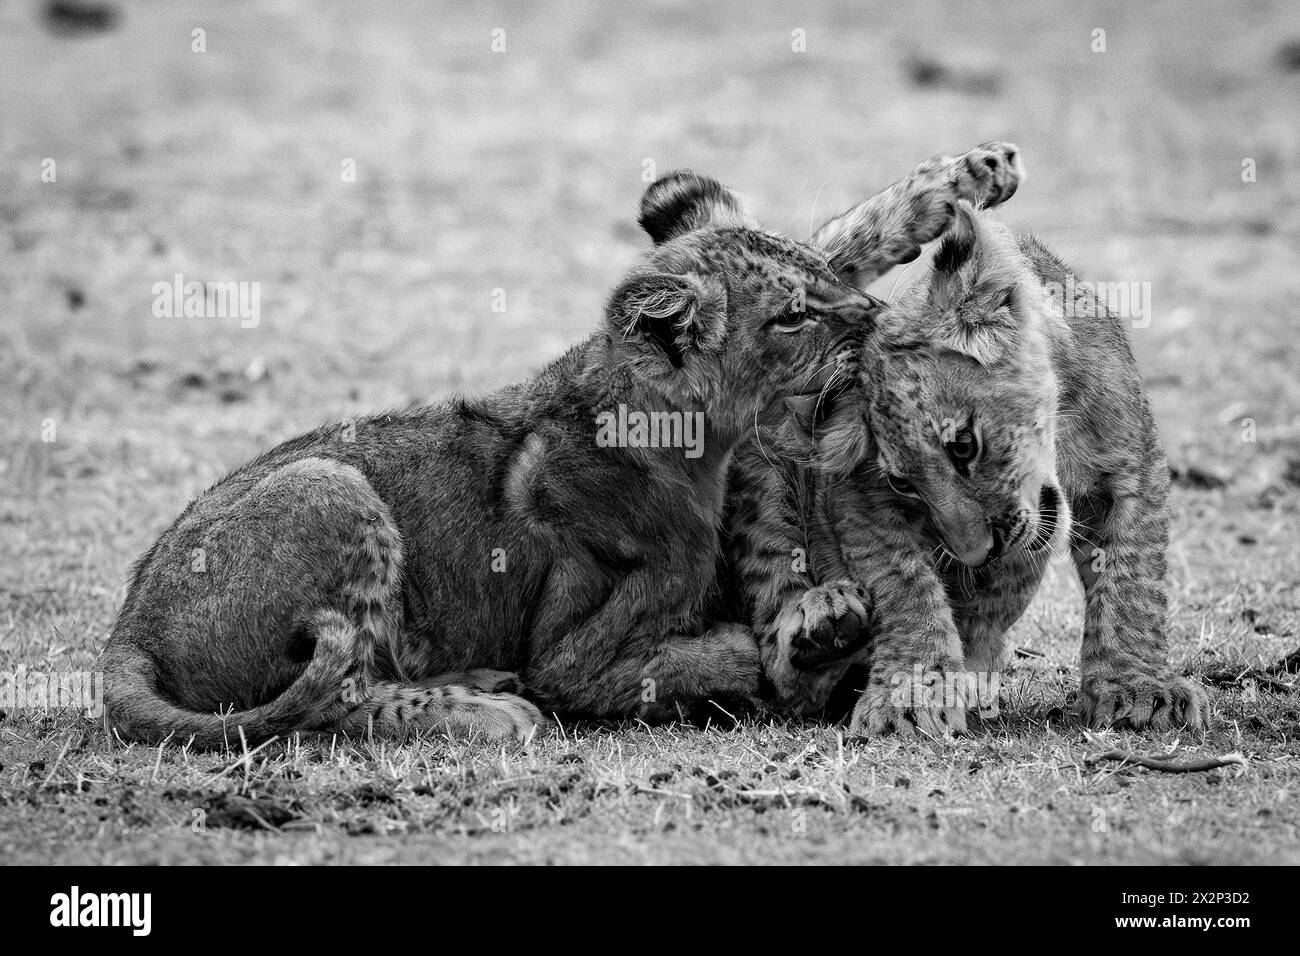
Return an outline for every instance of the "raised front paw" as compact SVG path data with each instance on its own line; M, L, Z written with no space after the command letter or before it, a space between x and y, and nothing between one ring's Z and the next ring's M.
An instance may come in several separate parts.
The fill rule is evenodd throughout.
M958 157L957 172L954 184L958 198L970 202L978 208L995 206L1008 200L1013 196L1025 175L1018 147L1011 143L991 142L979 146Z
M1112 726L1136 730L1165 731L1182 725L1194 730L1205 729L1208 712L1208 698L1203 688L1196 682L1179 676L1167 675L1156 677L1143 675L1124 679L1098 678L1084 678L1077 699L1077 709L1086 724L1096 727Z
M877 737L893 733L908 738L920 736L943 738L966 733L966 700L957 700L954 706L943 706L955 702L919 700L904 687L872 681L859 699L850 718L850 733L864 737Z
M860 583L848 579L812 588L805 592L798 602L798 616L791 642L790 662L799 670L818 668L840 660L863 647L869 635L866 590Z

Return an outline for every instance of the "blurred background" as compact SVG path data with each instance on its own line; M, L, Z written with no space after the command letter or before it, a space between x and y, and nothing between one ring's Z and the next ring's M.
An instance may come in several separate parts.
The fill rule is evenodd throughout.
M761 222L797 237L931 155L1003 138L1020 144L1031 176L1002 216L1039 234L1087 279L1151 282L1152 324L1132 332L1180 483L1174 560L1185 632L1209 617L1234 640L1284 644L1295 623L1295 487L1300 484L1300 398L1296 315L1300 237L1300 5L1282 2L1018 3L598 3L88 2L13 2L0 6L0 439L0 659L29 661L88 656L105 638L129 564L197 491L258 450L325 420L497 386L527 375L596 325L606 293L648 244L634 220L647 179L677 166L700 168L746 194ZM155 317L152 287L174 277L260 283L260 319ZM1251 592L1287 590L1263 630L1240 616ZM1063 619L1051 611L1033 627L1058 634ZM1243 419L1256 423L1256 441L1243 441Z

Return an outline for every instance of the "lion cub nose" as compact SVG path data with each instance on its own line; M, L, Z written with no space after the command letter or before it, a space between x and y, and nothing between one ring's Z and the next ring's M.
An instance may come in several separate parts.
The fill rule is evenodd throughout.
M978 568L986 564L1000 553L1000 541L999 534L991 524L987 526L987 532L981 537L962 543L966 545L959 550L950 547L957 559L967 567Z

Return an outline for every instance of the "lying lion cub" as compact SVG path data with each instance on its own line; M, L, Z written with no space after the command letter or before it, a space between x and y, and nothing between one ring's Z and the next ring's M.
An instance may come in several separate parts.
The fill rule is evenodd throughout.
M701 612L711 585L730 454L755 419L783 397L822 390L880 303L838 281L822 255L799 243L758 230L729 191L711 179L681 172L652 184L642 201L642 222L658 244L611 294L603 327L529 381L485 396L324 427L286 442L239 468L199 496L139 561L103 659L109 720L123 738L214 746L297 730L392 732L420 728L523 737L550 711L606 717L666 715L709 697L749 698L759 689L760 663L751 631L735 623L705 627ZM609 417L634 413L658 423L700 422L690 449L610 436ZM516 671L542 709L505 689L510 683Z

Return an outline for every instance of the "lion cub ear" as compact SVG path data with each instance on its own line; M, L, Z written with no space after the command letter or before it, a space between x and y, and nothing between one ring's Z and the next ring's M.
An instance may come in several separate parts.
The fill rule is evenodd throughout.
M694 275L649 272L633 274L612 293L607 310L608 321L614 326L614 334L645 356L664 360L675 369L682 369L694 353L718 351L725 337L726 293L722 284Z
M933 267L938 278L944 281L950 276L958 272L970 259L978 245L979 235L972 207L966 201L961 201L957 205L953 221L937 249L933 259Z
M757 229L757 224L746 211L742 202L736 194L712 178L687 170L669 172L650 185L641 199L639 223L657 245L694 230L710 226L734 226Z

